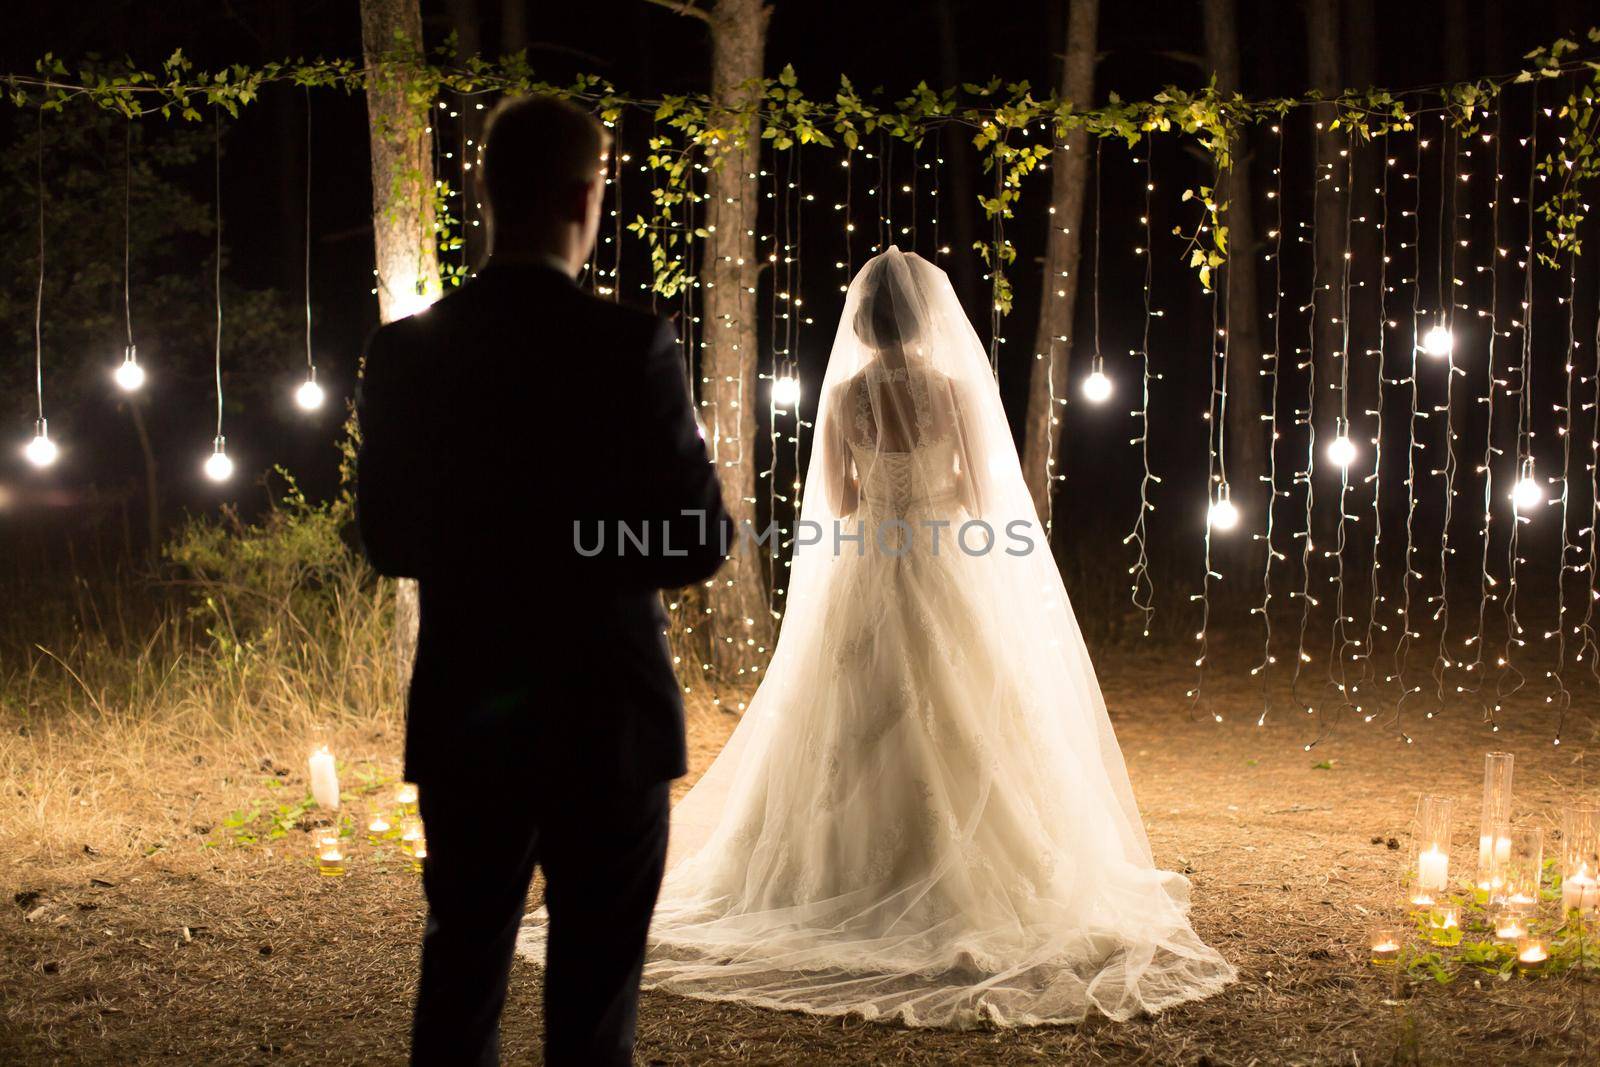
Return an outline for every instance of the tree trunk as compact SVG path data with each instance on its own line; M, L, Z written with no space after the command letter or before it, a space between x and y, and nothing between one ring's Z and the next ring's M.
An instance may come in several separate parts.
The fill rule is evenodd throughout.
M502 0L501 11L501 51L507 55L525 49L528 41L525 0Z
M1314 255L1317 287L1313 299L1312 359L1317 382L1312 418L1319 445L1332 439L1339 410L1337 391L1330 387L1337 383L1338 354L1341 347L1341 286L1345 232L1345 171L1341 154L1346 135L1330 128L1337 115L1335 105L1324 103L1313 107L1313 121L1322 125L1315 135L1315 163ZM1336 0L1307 0L1307 46L1311 87L1330 97L1340 92L1341 4Z
M1246 515L1263 515L1268 491L1262 480L1266 476L1264 406L1256 242L1247 134L1242 132L1232 149L1232 166L1223 178L1222 195L1226 203L1224 222L1228 229L1228 253L1225 267L1228 368L1228 400L1225 462L1233 500ZM1206 0L1204 14L1207 58L1219 92L1229 97L1241 89L1239 47L1235 0ZM1255 544L1253 539L1237 538L1223 540L1242 547Z
M770 10L762 0L718 0L708 13L712 47L711 95L714 107L711 124L734 132L734 136L707 151L704 225L708 231L701 277L703 298L700 407L727 508L737 528L757 523L757 396L759 355L757 289L760 263L755 235L759 210L760 126L753 113L740 117L730 113L759 99ZM698 627L708 640L709 661L723 678L741 677L763 661L771 645L772 623L765 573L758 550L744 538L738 538L732 559L707 587L706 613Z
M432 154L428 131L428 94L406 84L423 66L423 42L419 0L360 0L363 50L368 71L367 90L372 175L374 240L380 320L386 323L413 314L438 297L440 288L435 231ZM402 579L397 588L395 629L397 661L402 677L408 674L415 653L419 608L416 582Z
M1041 519L1049 524L1060 449L1062 412L1068 393L1086 181L1089 161L1088 136L1080 127L1067 132L1052 154L1051 222L1045 256L1045 279L1036 334L1025 427L1023 474ZM1093 106L1099 0L1071 0L1059 89L1059 95L1081 109Z

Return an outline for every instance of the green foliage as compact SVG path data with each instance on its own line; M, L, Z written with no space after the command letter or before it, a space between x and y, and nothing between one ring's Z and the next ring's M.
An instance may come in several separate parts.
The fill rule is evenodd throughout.
M130 122L108 111L93 110L60 122L20 111L13 116L15 151L0 159L0 228L17 237L0 267L0 345L31 358L0 361L0 415L31 418L37 252L39 139L42 131L46 234L43 352L52 425L69 433L75 398L88 391L105 391L105 376L127 344L123 318L123 241L126 204L135 340L141 353L173 380L209 378L215 327L211 300L214 234L211 204L188 194L178 178L196 166L209 167L213 146L211 132L190 126ZM224 266L224 364L229 401L247 405L276 383L272 372L298 359L296 314L287 298L273 291L244 290L229 284ZM233 381L235 367L251 368ZM131 148L132 176L124 169Z
M492 63L477 56L455 65L453 38L427 60L406 40L366 68L348 60L286 60L251 69L238 65L211 72L197 70L180 49L155 72L81 70L75 75L53 54L40 59L34 75L0 77L5 93L19 108L35 102L53 111L80 97L125 116L152 114L197 121L213 105L234 115L270 82L358 91L398 89L422 107L443 91L553 93L586 103L610 123L632 106L653 110L655 129L646 163L657 179L652 216L637 216L629 227L650 248L657 292L671 296L693 282L685 267L685 245L705 232L688 225L688 209L701 198L692 187L696 166L719 167L731 147L742 148L754 129L777 152L811 144L860 151L863 136L878 134L916 145L937 127L954 123L971 129L986 171L996 176L994 191L980 196L978 204L995 226L994 237L976 247L992 271L996 310L1010 308L1010 287L1004 272L1016 254L1003 235L1003 221L1013 216L1024 180L1048 157L1053 145L1024 143L1030 130L1044 122L1056 143L1073 130L1135 144L1144 133L1181 133L1213 159L1218 179L1233 165L1233 146L1249 126L1282 119L1292 108L1314 104L1330 111L1329 128L1363 140L1414 127L1414 107L1397 92L1375 88L1257 100L1219 94L1214 84L1193 92L1169 86L1146 102L1125 101L1113 94L1105 107L1089 108L1052 96L1035 97L1027 82L990 81L937 91L924 84L887 106L862 96L844 76L831 99L808 99L792 66L742 87L728 100L714 102L701 95L673 95L653 102L628 98L597 76L582 76L566 86L539 81L521 52ZM1569 126L1558 147L1538 164L1557 189L1541 206L1552 251L1578 252L1576 231L1585 214L1581 189L1600 172L1594 95L1600 87L1600 63L1579 56L1580 44L1566 38L1527 54L1531 67L1509 80L1524 83L1588 68L1597 80L1569 96L1559 115ZM1203 212L1186 236L1185 258L1205 286L1228 257L1227 204L1203 189L1186 191ZM1478 80L1442 89L1443 106L1459 130L1472 131L1502 83ZM1600 44L1600 31L1590 29L1587 41ZM437 231L448 242L449 219Z

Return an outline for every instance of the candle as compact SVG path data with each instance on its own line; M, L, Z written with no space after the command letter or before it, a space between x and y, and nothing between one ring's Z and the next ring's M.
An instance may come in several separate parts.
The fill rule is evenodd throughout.
M1579 872L1562 879L1562 911L1580 910L1585 911L1600 909L1600 882L1594 877L1587 874L1586 868L1580 868Z
M1418 856L1418 885L1421 890L1444 890L1448 884L1448 870L1449 858L1435 843Z
M343 851L337 831L318 831L315 836L319 873L326 877L339 877L344 875Z
M418 787L412 783L403 783L396 789L395 802L400 806L411 806L416 804L418 800Z
M1504 914L1497 917L1495 921L1495 938L1502 941L1515 941L1527 936L1528 929L1519 916L1508 914Z
M402 847L414 855L419 846L425 850L422 827L416 820L406 820L402 827L401 839Z
M326 746L321 746L309 757L309 768L312 794L318 806L331 810L338 810L340 802L340 793L335 760Z
M1519 968L1526 970L1536 969L1542 966L1548 958L1548 951L1541 938L1524 937L1517 943L1517 961Z
M376 835L380 835L388 832L391 828L391 823L383 814L379 813L374 815L370 821L368 827L370 833Z
M1413 909L1417 910L1426 909L1430 909L1435 905L1435 900L1431 894L1419 892L1412 895L1410 903Z
M1430 917L1430 939L1435 945L1452 946L1460 943L1462 934L1459 923L1459 912L1455 906L1435 908Z
M1398 937L1395 930L1386 928L1374 931L1371 938L1370 951L1371 959L1374 964L1382 964L1391 963L1398 959L1400 951L1400 946Z
M1479 869L1482 870L1505 865L1510 859L1512 843L1508 836L1480 835Z
M1536 909L1537 902L1535 897L1528 893L1520 891L1516 891L1506 896L1505 905L1508 909L1524 912L1530 912Z
M425 838L419 837L412 843L412 867L415 872L421 873L423 866L423 861L427 858L428 854Z

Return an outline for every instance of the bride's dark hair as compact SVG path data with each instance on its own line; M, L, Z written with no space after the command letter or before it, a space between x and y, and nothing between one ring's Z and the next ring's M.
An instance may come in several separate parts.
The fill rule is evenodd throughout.
M854 331L864 344L877 350L910 344L916 340L915 319L904 282L897 277L897 272L891 268L888 257L882 257L869 268L871 272L864 282L862 295L853 322Z

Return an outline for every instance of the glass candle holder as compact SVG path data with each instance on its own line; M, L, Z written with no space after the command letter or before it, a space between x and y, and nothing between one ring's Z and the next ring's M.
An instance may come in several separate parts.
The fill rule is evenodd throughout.
M1562 879L1562 911L1564 915L1576 911L1585 918L1600 915L1600 807L1572 806L1563 811L1559 867Z
M1517 968L1523 971L1541 971L1549 958L1549 951L1544 939L1536 936L1526 936L1518 940L1516 944Z
M393 825L388 816L382 812L374 812L368 822L367 829L370 837L374 840L381 838L391 832Z
M1370 960L1375 965L1394 964L1399 958L1401 946L1398 929L1389 927L1380 927L1372 929L1369 941Z
M421 873L423 869L423 865L428 855L427 846L425 837L418 837L412 844L410 850L412 858L411 866L414 872Z
M1503 879L1503 870L1510 857L1510 835L1512 786L1514 754L1503 752L1486 753L1477 874L1477 888L1492 893Z
M1413 830L1414 859L1412 904L1416 906L1430 906L1444 895L1448 888L1451 841L1452 798L1438 795L1422 795L1418 801Z
M1429 913L1429 939L1432 944L1449 947L1457 945L1462 941L1461 918L1459 910L1456 906L1437 906Z
M1504 879L1498 904L1505 909L1529 917L1538 912L1543 865L1543 829L1538 827L1513 828L1510 833L1511 843L1510 857L1504 871Z
M1516 942L1528 936L1530 932L1527 917L1517 912L1502 909L1494 912L1493 924L1496 941L1510 943Z
M402 822L400 839L401 847L409 854L415 855L416 848L421 845L425 848L422 825L417 819L407 819Z
M404 808L414 807L418 803L419 789L414 783L404 782L397 787L395 794L395 803Z
M338 829L314 831L313 838L317 858L319 874L325 877L341 877L346 873L343 847Z

